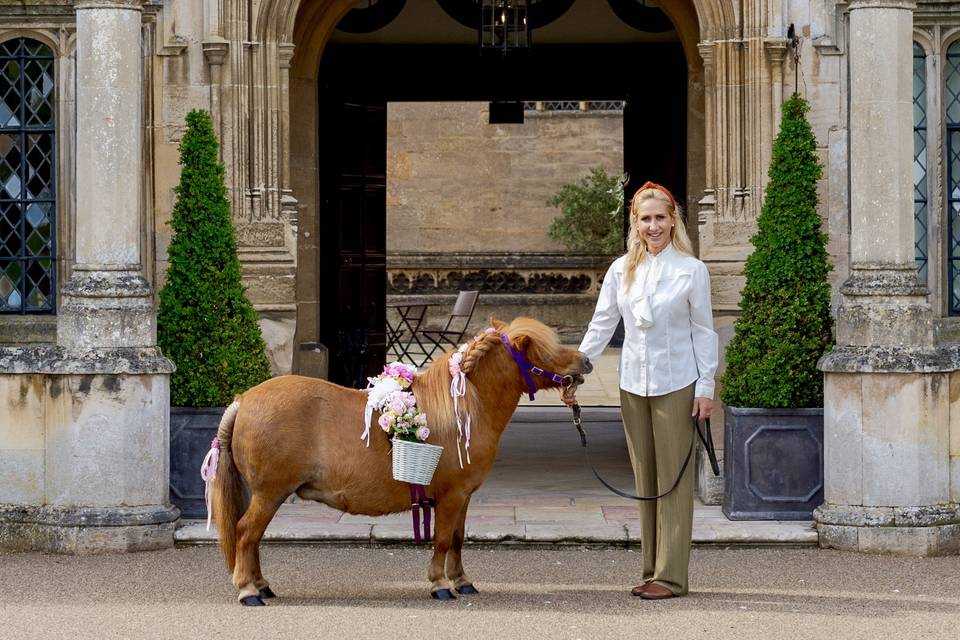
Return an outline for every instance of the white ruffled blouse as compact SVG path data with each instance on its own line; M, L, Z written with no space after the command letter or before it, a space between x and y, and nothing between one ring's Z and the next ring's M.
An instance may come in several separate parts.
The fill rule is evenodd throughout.
M706 267L699 259L680 253L669 244L657 255L648 255L637 268L629 290L623 290L626 255L613 262L604 279L595 312L579 349L595 363L611 338L621 317L624 321L625 335L620 364L620 387L639 396L660 396L683 388L696 381L695 397L713 398L718 357L718 338L713 326L709 273Z

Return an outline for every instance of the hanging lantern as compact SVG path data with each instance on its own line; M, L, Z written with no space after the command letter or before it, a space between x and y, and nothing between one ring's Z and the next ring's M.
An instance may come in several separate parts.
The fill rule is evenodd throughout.
M479 36L481 53L489 51L499 51L505 55L512 52L529 51L531 44L531 33L529 17L530 0L480 0L480 21Z

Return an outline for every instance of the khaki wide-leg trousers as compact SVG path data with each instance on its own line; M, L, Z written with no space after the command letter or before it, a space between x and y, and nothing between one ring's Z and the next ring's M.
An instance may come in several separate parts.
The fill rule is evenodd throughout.
M620 390L622 412L628 449L636 480L638 495L658 495L670 489L677 478L689 450L693 433L691 417L695 384L665 395L644 397ZM688 593L688 568L692 534L694 465L691 459L676 489L666 496L657 500L640 502L641 527L642 577L644 582L653 581L669 589L677 596Z

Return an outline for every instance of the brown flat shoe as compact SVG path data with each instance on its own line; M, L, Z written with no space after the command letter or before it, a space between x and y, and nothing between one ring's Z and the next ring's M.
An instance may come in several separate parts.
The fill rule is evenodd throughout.
M666 599L676 597L674 593L669 589L663 586L653 582L647 584L645 589L640 593L640 597L644 599L653 600Z
M641 596L646 590L651 583L649 582L645 582L635 586L631 590L631 595L636 596Z

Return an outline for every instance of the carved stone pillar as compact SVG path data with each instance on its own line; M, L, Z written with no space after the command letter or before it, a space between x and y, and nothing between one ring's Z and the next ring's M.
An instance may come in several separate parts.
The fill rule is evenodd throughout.
M156 318L151 289L142 275L139 243L142 209L143 158L141 0L79 0L76 4L77 43L76 144L77 163L76 260L70 281L64 286L58 316L58 345L0 349L0 397L21 398L0 411L0 549L88 553L172 547L174 523L180 512L168 504L169 462L169 375L173 365L156 350Z
M836 331L837 346L820 361L825 378L825 503L816 511L821 546L864 551L930 555L960 551L960 510L956 486L951 486L950 423L960 417L952 415L951 387L958 383L959 351L935 346L928 292L917 279L914 261L912 87L912 0L854 0L850 6L850 105L851 275L843 286Z
M210 69L210 110L215 130L219 140L223 140L221 104L222 70L229 48L229 42L220 37L210 36L202 42L202 49ZM221 158L223 154L223 146L221 143L220 148Z
M778 135L781 116L781 109L783 101L783 63L786 53L787 43L785 39L771 39L764 41L765 48L771 71L771 99L773 110L772 114L773 122L773 139Z
M703 60L704 76L704 92L705 102L704 107L705 133L705 187L703 196L699 201L698 224L702 226L716 214L715 177L716 122L715 91L716 83L715 60L715 45L711 41L698 44L698 49Z

